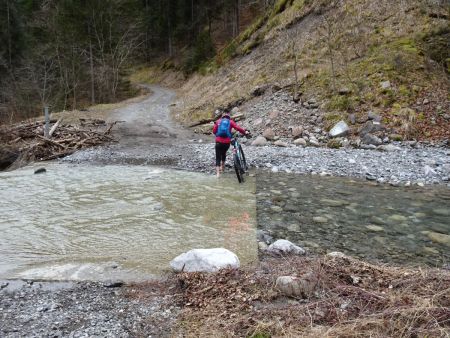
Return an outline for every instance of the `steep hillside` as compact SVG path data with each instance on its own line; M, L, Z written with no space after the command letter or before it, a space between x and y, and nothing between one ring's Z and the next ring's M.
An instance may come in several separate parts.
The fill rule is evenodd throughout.
M382 117L383 122L404 138L433 139L444 139L450 136L449 72L450 62L449 4L445 1L417 0L403 1L343 0L337 1L315 0L278 0L271 10L255 20L253 24L236 39L223 48L206 69L206 74L192 76L180 89L183 99L179 106L178 117L185 122L211 117L216 109L237 107L245 113L252 112L254 121L258 116L255 106L267 115L275 108L283 118L284 129L280 128L280 137L289 132L288 126L297 123L309 101L318 106L316 117L322 127L329 129L336 122L343 119L357 126L367 120L368 112ZM295 96L295 100L278 108L273 104L262 104L261 100L274 102L274 96ZM296 96L296 86L299 92Z

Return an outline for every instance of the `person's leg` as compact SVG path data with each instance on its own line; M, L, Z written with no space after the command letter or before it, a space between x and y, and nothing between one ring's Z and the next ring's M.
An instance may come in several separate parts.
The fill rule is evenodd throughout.
M223 144L222 147L223 145L223 150L221 160L221 171L224 172L224 170L226 159L226 155L228 150L230 146L230 144Z
M222 157L221 152L221 144L218 142L217 141L215 146L216 160L216 176L218 177L220 176L221 160Z

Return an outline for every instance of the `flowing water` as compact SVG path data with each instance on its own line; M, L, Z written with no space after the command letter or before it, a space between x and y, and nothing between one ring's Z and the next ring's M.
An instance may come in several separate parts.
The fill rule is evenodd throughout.
M368 260L413 265L441 266L450 262L450 190L446 187L393 187L386 185L379 186L365 181L332 177L304 176L289 174L274 174L261 172L256 176L257 220L259 227L265 230L275 238L285 238L306 247L312 252L323 253L333 251L339 251Z
M450 261L450 189L443 187L424 188L379 186L363 181L342 178L276 174L261 172L240 186L231 172L218 181L214 176L145 166L121 165L94 166L48 163L44 174L34 175L35 166L0 174L0 278L26 278L52 280L103 280L119 278L125 280L143 280L168 271L170 260L179 254L193 248L224 247L234 251L244 264L257 260L256 225L276 238L286 238L314 252L321 253L339 250L364 259L403 264L442 266Z
M114 278L129 280L141 280L160 274L169 268L169 261L179 254L193 248L225 247L235 252L244 264L257 258L255 219L254 180L240 186L232 175L217 180L215 176L140 166L80 166L46 163L47 173L35 175L33 166L10 172L0 174L0 278L11 278L104 280Z

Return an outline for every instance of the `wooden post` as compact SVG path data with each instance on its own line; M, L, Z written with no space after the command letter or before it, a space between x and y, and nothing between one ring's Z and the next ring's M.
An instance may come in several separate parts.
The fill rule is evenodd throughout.
M44 106L45 120L44 137L48 138L49 136L49 125L50 121L49 114L49 110L47 106L45 108Z

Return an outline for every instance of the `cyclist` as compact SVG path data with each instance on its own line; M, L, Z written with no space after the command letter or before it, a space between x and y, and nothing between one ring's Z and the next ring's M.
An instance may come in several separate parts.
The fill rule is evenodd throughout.
M249 132L244 129L236 124L236 122L231 119L229 112L225 112L219 120L215 122L213 129L213 133L216 137L215 139L216 143L215 147L216 159L216 174L219 179L221 173L224 171L224 167L226 159L226 154L230 146L231 141L232 137L232 129L239 131L243 135L249 135Z

